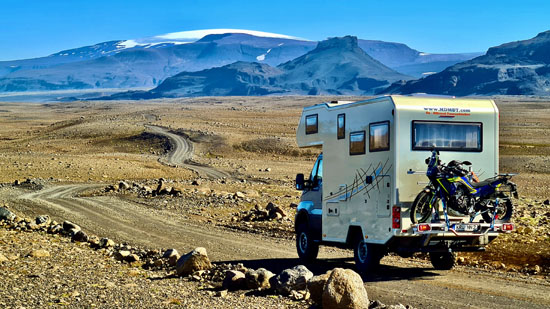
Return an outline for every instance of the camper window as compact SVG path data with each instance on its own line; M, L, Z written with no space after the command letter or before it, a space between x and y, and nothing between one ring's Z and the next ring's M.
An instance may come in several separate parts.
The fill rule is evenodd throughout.
M365 131L359 131L357 132L351 132L350 135L350 141L349 143L350 147L349 151L350 155L360 155L365 154L366 150L365 143Z
M316 114L312 115L310 115L306 116L306 134L313 134L318 133L318 115Z
M431 150L434 146L440 150L460 151L469 152L482 152L482 123L451 122L420 121L413 121L412 126L412 150Z
M337 139L344 139L345 137L345 114L339 114L337 117Z
M384 121L386 122L372 123L369 126L370 135L369 142L369 151L372 152L389 150L390 146L389 141L389 121Z

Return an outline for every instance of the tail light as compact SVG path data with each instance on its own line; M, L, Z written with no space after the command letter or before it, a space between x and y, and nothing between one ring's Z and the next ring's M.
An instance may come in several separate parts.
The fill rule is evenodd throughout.
M398 206L393 206L392 211L392 228L395 229L400 229L401 227L401 208Z
M431 226L428 224L419 224L418 226L418 230L419 232L423 232L430 231L431 230Z
M502 225L502 230L505 231L513 231L514 229L514 225L511 223L506 223Z

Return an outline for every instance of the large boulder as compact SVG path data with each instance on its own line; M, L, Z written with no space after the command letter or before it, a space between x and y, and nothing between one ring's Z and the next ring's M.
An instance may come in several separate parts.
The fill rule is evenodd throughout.
M38 225L48 225L51 221L48 215L40 215L35 218L35 224Z
M276 291L281 294L285 295L289 295L292 290L305 290L307 287L307 281L313 277L313 273L307 269L304 265L298 265L293 268L284 270L281 274L271 278L270 283L271 287Z
M72 229L73 233L72 232L71 237L72 241L77 242L87 242L89 238L87 234L81 230Z
M12 212L6 208L4 207L0 207L0 220L12 221L15 219L16 215Z
M270 283L270 279L275 276L272 272L263 268L259 268L258 270L249 269L245 274L245 278L246 284L249 289L258 289L265 290L271 287Z
M335 268L331 273L325 285L322 297L322 306L325 308L369 308L369 299L361 276L352 270L349 269Z
M310 296L313 301L318 304L322 304L322 298L325 286L330 276L331 272L332 271L327 271L327 273L320 275L312 277L307 283L307 287L310 293Z
M77 225L69 221L64 221L63 224L63 228L65 232L71 232L73 230L77 230L75 231L81 230L80 226Z
M207 270L212 268L212 265L209 259L205 248L199 247L183 256L177 261L176 268L176 272L178 276L185 276L191 274L196 271L203 270Z

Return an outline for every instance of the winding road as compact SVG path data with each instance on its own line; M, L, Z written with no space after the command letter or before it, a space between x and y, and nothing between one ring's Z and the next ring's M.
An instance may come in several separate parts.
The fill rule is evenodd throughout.
M229 177L229 174L211 167L198 165L198 164L190 162L193 154L193 146L192 142L182 136L170 132L166 129L162 127L150 125L146 125L147 131L152 134L167 137L172 147L171 151L166 155L160 158L159 161L170 166L179 166L187 168L207 177L216 179L219 178Z

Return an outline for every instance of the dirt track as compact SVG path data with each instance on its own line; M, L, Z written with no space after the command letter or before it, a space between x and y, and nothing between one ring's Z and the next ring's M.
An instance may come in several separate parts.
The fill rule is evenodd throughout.
M193 145L191 141L179 135L172 133L161 127L149 125L145 126L151 133L167 137L172 145L172 150L165 156L160 158L160 162L173 166L179 166L187 168L196 172L200 175L204 175L211 178L221 178L230 176L226 173L207 166L201 166L197 164L189 163L193 154Z
M179 215L166 211L155 211L138 204L129 203L113 197L75 197L81 192L98 187L96 185L64 185L44 189L40 191L22 194L17 202L17 208L28 214L51 213L57 219L67 219L78 223L86 230L99 235L113 237L118 241L156 248L162 247L167 248L174 247L184 253L196 246L206 247L213 261L242 262L251 267L265 267L274 271L279 271L298 263L293 241L260 236L242 232L236 232L210 225L193 223ZM420 308L462 308L466 306L489 308L500 307L531 308L548 308L550 304L550 283L541 280L521 278L463 268L459 268L449 272L433 270L429 264L419 261L414 261L391 256L383 259L381 270L365 278L369 296L387 304L398 303L410 304ZM316 273L322 273L334 267L354 267L350 260L350 252L339 250L322 250L320 262L309 267Z

